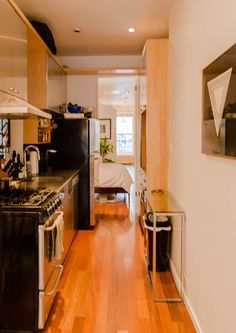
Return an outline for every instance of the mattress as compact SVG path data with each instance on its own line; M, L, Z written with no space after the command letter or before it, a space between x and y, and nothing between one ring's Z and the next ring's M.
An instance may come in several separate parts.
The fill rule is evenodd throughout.
M99 163L98 171L95 175L95 187L114 188L123 188L126 192L130 193L130 187L133 181L127 169L124 165L117 163Z

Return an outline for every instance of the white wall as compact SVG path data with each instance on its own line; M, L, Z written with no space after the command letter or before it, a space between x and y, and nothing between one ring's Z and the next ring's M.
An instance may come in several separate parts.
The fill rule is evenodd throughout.
M13 150L17 150L15 151L20 154L21 162L23 162L23 120L11 120L10 123L10 143L11 153Z
M99 108L98 117L100 119L111 119L111 139L109 140L112 145L113 143L114 148L114 152L107 155L106 158L110 159L114 161L116 160L116 110L112 106L101 104L99 104Z
M170 158L169 189L186 211L186 237L185 272L187 303L191 307L200 331L207 333L234 333L236 329L235 303L236 293L235 283L236 279L236 160L206 156L201 153L201 125L202 103L202 69L215 59L236 42L236 21L235 17L236 9L236 0L177 0L174 6L170 18L170 143L172 147Z
M85 106L93 106L95 109L95 114L93 114L93 117L97 117L98 94L97 83L97 76L95 75L69 75L67 78L67 102L71 102L73 104L77 103L78 105Z
M76 103L82 106L94 106L96 110L93 117L98 117L98 77L102 77L95 75L68 75L67 80L67 102ZM133 55L129 56L117 56L82 56L60 57L60 60L63 65L74 68L91 68L95 67L99 68L112 67L118 67L139 66L141 63L142 57Z

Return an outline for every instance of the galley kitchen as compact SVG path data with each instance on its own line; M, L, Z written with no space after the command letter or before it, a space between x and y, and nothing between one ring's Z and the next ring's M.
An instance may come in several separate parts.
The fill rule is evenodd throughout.
M40 37L32 25L13 1L2 0L0 4L0 30L1 50L0 111L0 156L1 160L0 173L0 332L37 332L44 327L53 303L64 268L66 257L78 229L91 229L95 226L94 209L94 193L92 189L95 151L99 152L99 141L98 120L91 119L92 107L83 108L78 116L72 117L67 110L66 89L66 75L58 60ZM72 144L66 140L71 138L74 134ZM69 119L64 119L65 112ZM47 89L42 89L47 85Z
M85 333L152 332L181 331L195 332L183 302L182 245L182 225L184 212L176 205L164 205L175 202L167 200L168 176L168 67L168 20L167 17L165 38L147 38L147 36L164 36L156 31L163 19L159 9L172 1L152 0L148 2L137 0L136 6L129 6L126 1L101 1L93 9L86 0L64 2L40 0L0 0L0 333L53 333ZM174 227L175 215L181 212L181 227ZM130 18L136 17L137 33L130 26ZM162 307L157 302L172 301L172 307ZM158 197L165 198L158 207ZM95 22L104 22L97 29ZM160 207L165 212L158 216ZM113 20L107 19L109 11Z

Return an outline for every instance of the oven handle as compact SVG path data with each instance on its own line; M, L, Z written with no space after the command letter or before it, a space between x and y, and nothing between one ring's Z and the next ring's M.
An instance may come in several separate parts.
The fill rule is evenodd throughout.
M47 296L50 296L55 293L56 290L60 280L61 276L63 272L64 267L62 266L64 265L56 265L54 269L59 269L59 273L56 280L54 285L53 287L50 291L46 291L43 293Z
M58 265L54 267L54 271L55 269L59 269L60 271L56 280L54 286L52 290L48 292L44 291L39 291L39 296L38 315L38 329L43 329L44 327L45 322L46 318L45 319L44 298L45 296L49 296L53 294L55 292L59 282L61 275L63 271L63 267L62 265Z
M58 215L59 215L54 221L53 225L49 226L51 227L45 227L44 225L44 231L51 231L56 228L57 222L59 217L64 215L65 214L61 211L54 213Z

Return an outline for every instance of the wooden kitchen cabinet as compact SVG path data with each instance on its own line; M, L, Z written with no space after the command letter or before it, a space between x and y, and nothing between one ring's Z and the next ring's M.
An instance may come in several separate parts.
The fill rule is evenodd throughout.
M146 157L146 170L147 192L162 190L166 191L168 186L168 39L151 39L146 42L144 50L146 77Z
M151 193L160 190L166 191L168 187L168 39L150 39L146 41L144 49L142 67L140 71L139 82L139 108L137 111L138 122L139 126L138 131L138 135L139 149L137 165L137 185L136 189L137 197L137 209L139 216L142 204L141 196L143 192L143 179L145 179L145 186L147 193Z
M27 29L24 23L16 13L8 2L9 1L0 1L0 41L1 45L0 50L0 89L7 92L27 100Z
M50 119L42 118L38 119L28 119L24 120L24 144L40 144L49 143L51 138L51 123Z
M67 101L66 75L62 66L57 58L53 55L44 42L18 7L13 0L0 1L0 39L1 43L0 54L0 90L2 90L27 100L31 104L40 109L47 110L61 111L65 109ZM51 126L50 122L41 124L43 120L31 119L24 120L23 131L23 144L33 144L46 143L50 142L51 134Z
M67 91L66 86L66 76L62 67L56 57L52 55L47 47L40 37L30 28L28 28L28 101L40 109L58 111L62 110L58 107L63 105L65 108L66 102L66 95ZM40 127L38 120L24 120L24 144L32 144L49 143L51 138L51 129L50 122Z

